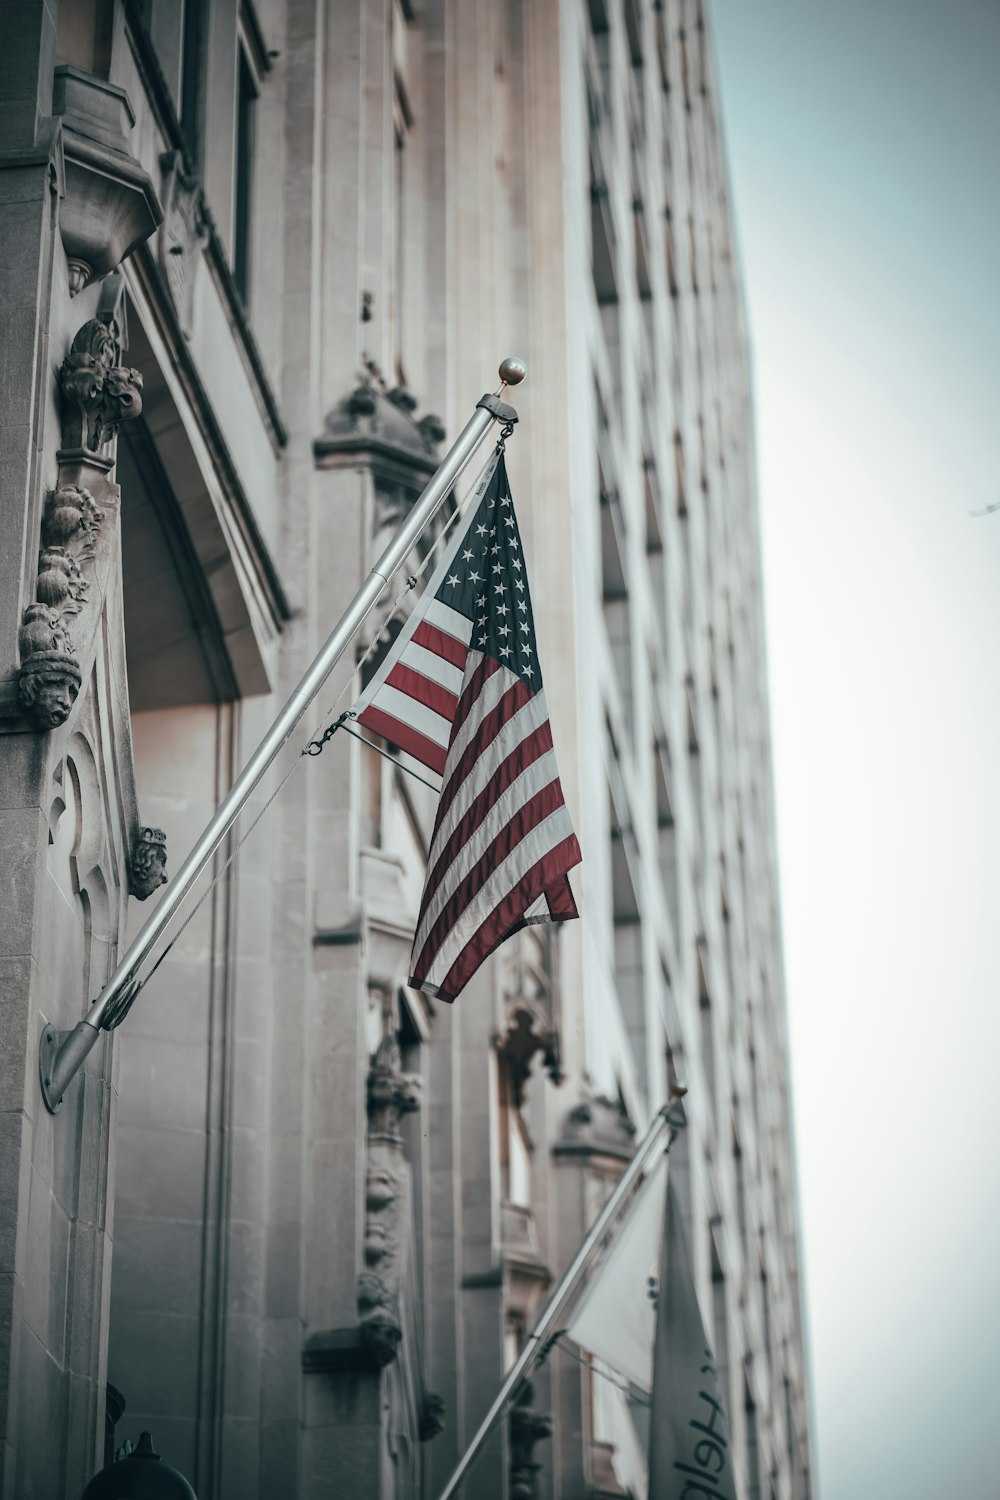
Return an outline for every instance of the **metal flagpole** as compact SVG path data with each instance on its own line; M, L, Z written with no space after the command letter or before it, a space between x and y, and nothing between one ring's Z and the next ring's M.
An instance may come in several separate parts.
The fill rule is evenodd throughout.
M517 412L499 399L506 387L521 383L527 371L523 361L513 357L504 360L499 369L502 384L496 395L486 395L477 403L476 410L281 711L239 775L166 890L157 907L133 941L85 1018L67 1033L47 1026L42 1033L39 1061L41 1088L46 1108L55 1113L68 1086L97 1041L109 1011L137 982L137 972L232 826L248 800L370 612L475 453L494 421L517 422Z
M551 1339L560 1331L560 1320L581 1280L602 1248L603 1235L625 1202L632 1187L666 1135L668 1149L680 1126L673 1112L686 1092L684 1086L678 1085L672 1090L670 1100L658 1111L629 1164L581 1246L575 1258L557 1286L545 1310L503 1383L494 1401L440 1495L438 1500L448 1500L455 1495L510 1399L546 1353Z

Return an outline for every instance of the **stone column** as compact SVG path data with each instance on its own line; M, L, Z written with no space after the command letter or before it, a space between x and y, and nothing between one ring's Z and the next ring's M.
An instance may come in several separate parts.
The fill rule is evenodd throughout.
M57 1116L47 1114L38 1088L39 1040L43 1025L74 1026L112 967L123 927L133 856L138 884L156 883L157 855L142 843L132 781L123 652L117 488L110 480L116 422L141 407L141 393L122 363L115 294L100 283L155 226L160 208L147 178L127 149L131 107L121 90L74 69L55 69L55 5L30 0L0 6L0 96L6 102L0 134L0 256L4 287L0 318L0 772L0 992L4 1018L0 1066L0 1472L0 1495L77 1495L102 1459L115 1105L109 1037L95 1049Z

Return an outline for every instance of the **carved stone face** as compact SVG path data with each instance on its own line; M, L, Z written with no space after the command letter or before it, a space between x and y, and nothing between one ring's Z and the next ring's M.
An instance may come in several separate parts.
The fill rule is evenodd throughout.
M167 881L166 868L166 850L161 846L144 845L138 849L132 863L130 874L130 892L139 899L145 899Z
M37 681L33 705L33 716L36 721L48 728L54 728L65 722L71 712L78 690L74 685L60 674L46 674Z
M377 1211L386 1207L395 1199L398 1193L398 1187L394 1173L387 1168L373 1166L368 1169L366 1184L366 1199L368 1210Z
M151 827L143 827L136 838L129 862L129 893L140 900L145 900L167 880L166 869L166 836L161 830Z
M76 700L81 685L81 674L79 664L73 656L58 650L40 651L36 649L26 660L19 677L19 697L22 706L37 728L47 730L57 727L66 721Z
M142 398L143 380L140 372L133 368L114 366L108 370L105 385L105 399L115 404L118 409L117 421L140 415L142 408Z

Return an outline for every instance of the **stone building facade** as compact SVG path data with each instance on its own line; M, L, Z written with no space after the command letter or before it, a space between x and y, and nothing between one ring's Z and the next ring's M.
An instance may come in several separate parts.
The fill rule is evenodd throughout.
M204 1500L282 1495L431 1499L460 1455L532 1322L673 1078L689 1084L688 1128L675 1147L706 1318L727 1383L738 1474L746 1500L807 1500L810 1466L747 352L715 81L700 0L22 0L0 6L0 499L6 544L0 552L0 1409L0 1496L23 1500L78 1496L93 1471L144 1427ZM429 1004L403 985L434 799L386 759L339 734L319 758L282 764L215 865L216 881L118 1029L108 1030L53 1115L37 1083L42 1027L73 1027L355 589L508 352L529 363L509 453L562 780L585 853L574 880L584 919L552 936L533 928L506 945L453 1007ZM484 1500L586 1500L645 1492L641 1443L618 1388L556 1349L483 1458L471 1491ZM225 861L287 770L290 777L238 859ZM324 694L324 709L356 669L352 660Z

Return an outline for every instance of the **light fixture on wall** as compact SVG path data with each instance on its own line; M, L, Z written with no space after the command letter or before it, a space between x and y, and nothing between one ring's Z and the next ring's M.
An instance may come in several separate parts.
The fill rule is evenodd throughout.
M140 1434L138 1445L132 1452L95 1475L84 1491L81 1500L197 1500L194 1490L181 1474L163 1461L154 1449L150 1433L146 1430Z

